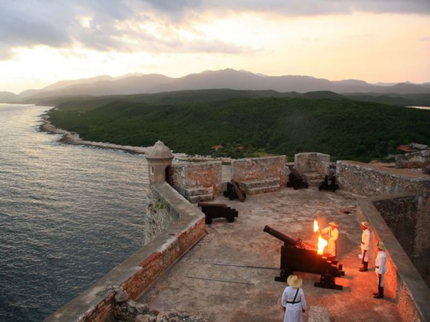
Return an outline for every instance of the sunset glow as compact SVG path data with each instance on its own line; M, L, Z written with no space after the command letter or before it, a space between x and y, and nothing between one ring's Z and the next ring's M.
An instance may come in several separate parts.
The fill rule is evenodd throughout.
M5 2L0 5L0 28L9 32L3 34L0 46L0 91L18 92L32 88L41 88L60 80L94 77L100 75L121 76L129 73L162 74L171 77L181 77L191 73L230 68L273 76L286 75L304 75L333 80L358 79L370 82L410 82L421 83L430 82L430 5L420 1L392 1L372 3L351 0L340 3L327 0L292 1L287 4L283 1L255 2L238 1L233 4L224 0L214 3L203 0L179 1L174 3L128 0L106 3L78 1L57 3L39 0L31 2ZM9 23L4 19L20 17ZM407 7L409 12L401 11Z

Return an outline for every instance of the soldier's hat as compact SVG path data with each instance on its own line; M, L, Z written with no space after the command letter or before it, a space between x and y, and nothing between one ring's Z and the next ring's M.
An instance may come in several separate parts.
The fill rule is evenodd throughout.
M369 223L365 221L364 221L360 223L362 224L361 225L367 228L369 227Z
M383 250L385 250L385 246L383 242L381 241L380 240L377 244L378 249Z
M329 226L333 226L338 227L338 224L335 222L333 221L328 224Z
M296 275L290 275L287 280L287 282L291 287L296 288L300 288L303 282L302 278Z

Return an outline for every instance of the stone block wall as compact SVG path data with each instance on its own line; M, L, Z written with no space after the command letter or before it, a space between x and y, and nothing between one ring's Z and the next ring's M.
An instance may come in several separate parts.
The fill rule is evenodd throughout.
M399 196L399 201L393 201L393 205L387 206L394 197L390 196L359 200L357 210L358 221L368 221L371 226L371 242L370 261L372 265L377 255L377 243L380 239L385 243L387 258L387 271L385 275L385 294L398 302L399 311L404 321L430 321L430 308L427 303L430 303L430 291L423 281L419 273L377 209L374 203L385 204L385 209L394 208L396 203L401 204L409 198L416 198L411 195L409 196ZM401 201L402 197L405 200Z
M182 194L184 195L185 188L186 189L207 188L212 189L214 194L220 194L222 191L222 161L216 161L212 162L182 163L173 165L169 167L167 180L169 184Z
M413 261L417 268L420 272L424 278L429 288L430 288L430 186L426 186L421 189L417 195L418 203L416 231L416 234L413 257L414 257Z
M44 322L102 322L111 316L113 305L114 287L121 287L127 292L131 299L135 300L194 245L205 236L205 216L199 209L191 204L167 183L163 182L151 185L152 192L165 206L165 213L178 218L170 227L165 227L164 231L141 249L121 263L80 295L48 317Z
M415 152L413 153L409 153L404 155L400 155L395 157L395 167L398 168L425 168L425 167L430 165L430 150L424 150L422 151Z
M302 175L305 173L310 173L315 172L319 174L323 178L329 174L330 159L330 155L326 154L319 153L313 152L308 153L303 153L295 154L294 159L294 166L297 171Z
M413 262L414 246L416 235L416 230L417 220L416 216L417 212L417 199L415 195L405 194L407 195L399 195L388 198L377 199L373 202L376 208L401 245L405 252L409 255Z
M423 174L413 173L407 172L403 170L391 169L369 164L352 161L337 161L336 174L337 182L341 189L364 196L386 195L391 194L412 193L416 193L421 189L430 184L430 177Z
M243 182L262 181L274 179L275 180L279 180L281 186L286 184L287 179L286 178L285 170L286 162L286 156L274 156L272 157L250 158L234 160L231 162L232 170L232 179L238 182Z
M151 191L148 197L148 201L144 219L145 227L145 244L147 244L159 235L168 228L176 221L179 219L179 214L171 203L163 197L163 196L154 186L150 186Z

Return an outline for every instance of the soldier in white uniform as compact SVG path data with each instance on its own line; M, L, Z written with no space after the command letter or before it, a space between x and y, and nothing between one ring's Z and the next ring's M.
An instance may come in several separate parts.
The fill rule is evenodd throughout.
M377 278L378 292L373 294L375 299L376 298L383 298L384 296L384 274L386 271L386 259L385 246L383 242L379 241L377 245L378 249L378 253L375 262L375 270Z
M362 222L361 225L363 231L361 241L362 261L362 265L359 270L360 272L364 272L368 271L369 254L370 244L370 237L371 233L369 229L369 223L367 222Z
M304 322L303 314L307 308L305 296L303 291L300 287L303 282L302 278L296 275L290 275L287 280L288 285L285 289L282 295L281 303L285 311L284 318L284 322Z
M339 232L337 228L338 227L337 223L333 221L334 222L330 222L328 227L324 228L321 232L323 234L327 234L328 238L327 253L334 257L337 257L337 241L339 236Z

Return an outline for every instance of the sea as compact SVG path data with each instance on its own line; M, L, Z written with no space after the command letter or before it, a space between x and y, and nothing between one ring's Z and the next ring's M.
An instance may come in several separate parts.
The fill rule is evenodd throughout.
M0 104L0 321L41 321L75 297L144 245L144 220L148 188L147 166L144 156L128 154L120 151L99 149L90 147L66 145L57 142L60 136L39 131L42 116L52 107L18 104Z

